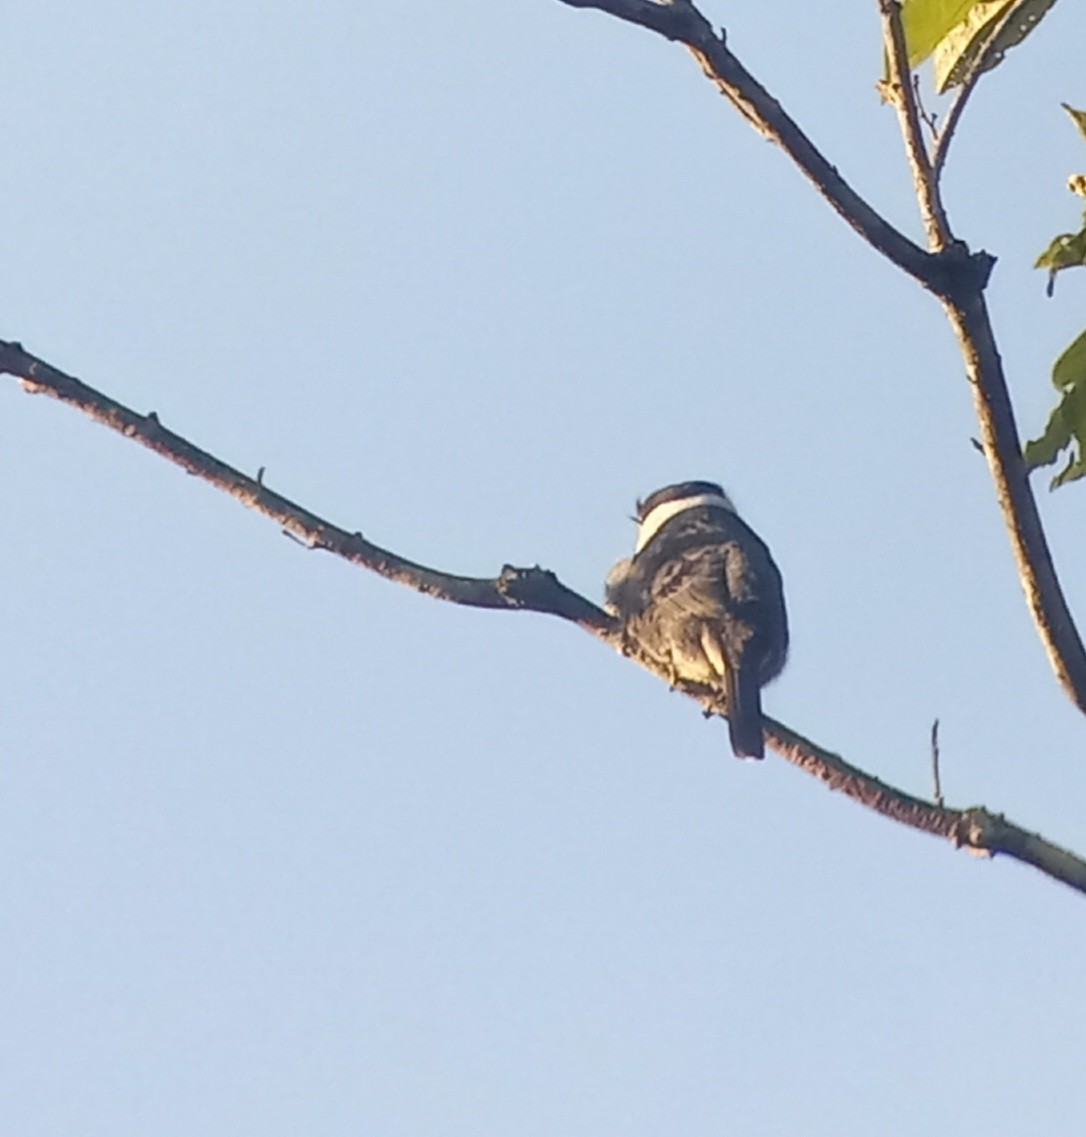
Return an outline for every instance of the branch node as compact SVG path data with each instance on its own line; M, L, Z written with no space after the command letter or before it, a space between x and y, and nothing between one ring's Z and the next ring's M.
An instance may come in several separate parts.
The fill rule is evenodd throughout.
M931 255L933 288L940 296L961 304L979 295L986 289L997 260L995 256L984 250L972 252L966 242L956 239Z
M496 583L497 591L516 607L526 607L540 591L551 591L557 584L557 578L553 572L543 569L538 565L530 567L518 567L504 563Z
M1005 824L1005 818L1000 814L994 814L983 807L972 807L962 811L959 827L957 847L964 847L971 855L991 859L998 849L1000 830Z
M715 42L724 43L723 28L719 40L709 21L690 0L666 0L657 7L668 8L673 15L668 28L661 31L670 40L691 43L699 41L703 43L706 37Z
M972 255L972 260L977 276L977 287L979 291L986 288L998 258L986 251L982 250Z

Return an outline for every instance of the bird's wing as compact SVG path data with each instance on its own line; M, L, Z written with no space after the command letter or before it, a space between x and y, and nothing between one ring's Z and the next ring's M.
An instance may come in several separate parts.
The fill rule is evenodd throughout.
M651 589L653 604L663 604L691 616L706 619L718 619L755 597L757 592L756 575L744 551L735 541L722 543L692 545L661 566L653 578Z

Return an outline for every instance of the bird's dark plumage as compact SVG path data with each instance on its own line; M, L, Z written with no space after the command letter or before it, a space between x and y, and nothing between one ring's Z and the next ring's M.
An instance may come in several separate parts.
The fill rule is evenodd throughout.
M625 620L626 633L675 678L717 687L726 694L731 742L736 755L761 758L764 753L760 688L781 671L787 654L788 632L781 576L765 544L733 510L723 490L713 482L689 482L663 488L638 505L641 539L633 559L616 564L607 582L607 605Z

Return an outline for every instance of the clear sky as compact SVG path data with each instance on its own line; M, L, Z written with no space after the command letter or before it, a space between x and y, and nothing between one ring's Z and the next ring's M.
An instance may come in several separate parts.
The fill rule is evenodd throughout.
M484 613L436 603L283 538L272 525L136 446L10 381L0 387L4 647L0 710L0 1117L19 1136L284 1135L906 1137L930 1131L1080 1137L1086 1116L1083 898L1014 863L980 861L859 809L782 763L736 763L723 725L575 629L543 616ZM902 788L929 793L928 730L942 719L944 788L952 805L984 804L1081 852L1086 850L1086 728L1056 687L1021 600L954 345L936 303L866 248L716 94L683 51L637 29L551 1L12 3L5 10L2 335L82 377L318 512L410 557L471 575L538 561L597 598L609 564L632 548L634 498L673 479L719 479L771 545L784 572L793 628L792 662L765 698L770 713ZM1064 3L980 90L952 153L947 196L960 235L1000 256L990 296L1024 431L1039 427L1051 403L1050 361L1083 326L1083 281L1067 273L1050 301L1032 257L1081 214L1064 178L1086 167L1086 150L1058 103L1083 104L1084 12ZM893 114L874 95L880 57L875 6L734 2L710 6L740 54L863 192L919 237ZM1084 487L1042 498L1071 602L1086 616Z

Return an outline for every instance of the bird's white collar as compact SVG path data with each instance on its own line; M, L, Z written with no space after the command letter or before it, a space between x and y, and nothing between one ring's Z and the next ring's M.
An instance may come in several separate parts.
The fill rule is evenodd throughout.
M734 513L736 508L725 494L705 493L664 502L654 507L639 525L635 552L640 552L665 523L678 514L692 508L700 506L713 506L725 509Z

